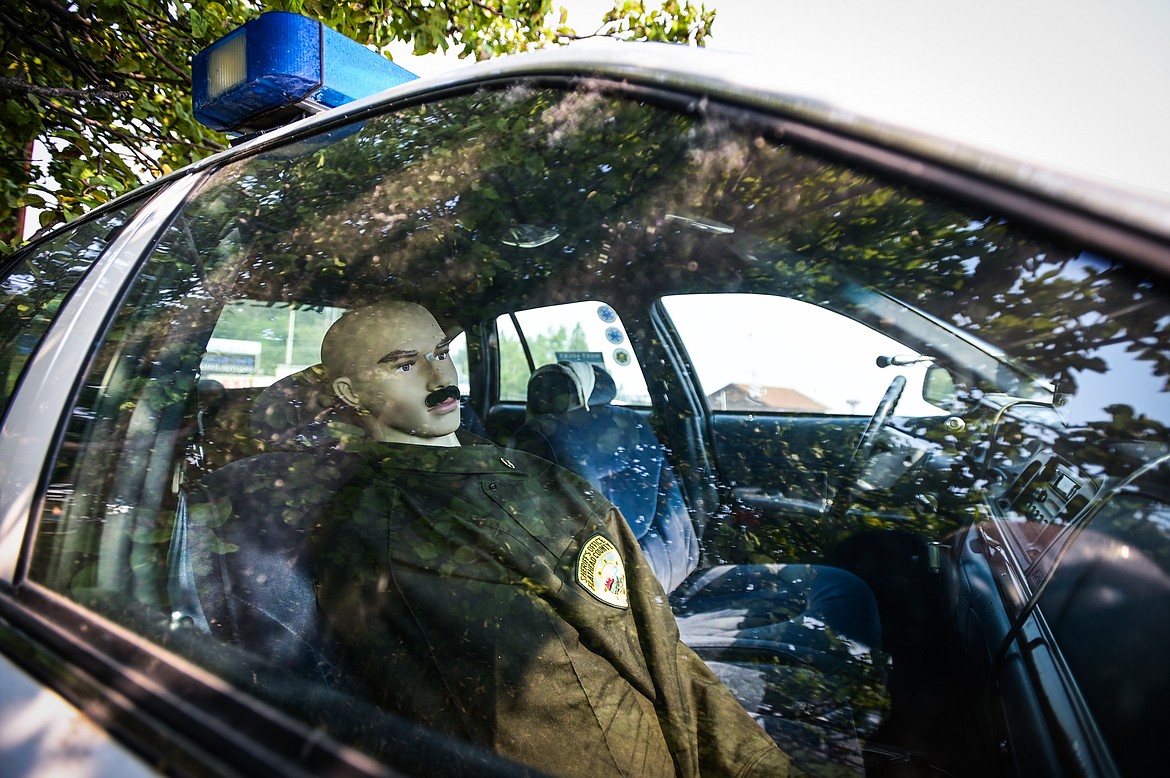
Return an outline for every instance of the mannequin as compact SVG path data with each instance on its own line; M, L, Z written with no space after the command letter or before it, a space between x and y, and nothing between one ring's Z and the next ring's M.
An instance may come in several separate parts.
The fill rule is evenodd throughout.
M548 462L459 433L457 378L444 332L427 309L410 303L384 302L346 313L326 334L321 353L339 399L357 410L370 439L350 445L350 473L325 521L312 536L312 563L319 604L365 693L383 708L557 775L787 775L789 760L680 637L666 597L621 514L582 479Z

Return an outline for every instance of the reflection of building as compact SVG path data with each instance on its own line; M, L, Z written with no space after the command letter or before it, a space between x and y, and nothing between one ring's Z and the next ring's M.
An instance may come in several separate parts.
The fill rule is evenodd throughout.
M757 411L820 412L825 411L827 407L793 389L736 383L732 383L707 396L710 406L714 410L741 411Z

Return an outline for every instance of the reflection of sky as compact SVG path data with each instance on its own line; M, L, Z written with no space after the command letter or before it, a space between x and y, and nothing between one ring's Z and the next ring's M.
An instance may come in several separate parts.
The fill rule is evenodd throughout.
M35 281L32 275L24 274L13 274L6 278L0 288L4 294L9 295L28 294L35 287Z
M1122 343L1103 348L1090 355L1100 357L1107 366L1107 373L1079 371L1074 374L1077 387L1075 395L1070 396L1067 403L1060 411L1070 424L1109 420L1111 415L1102 409L1112 405L1129 405L1137 416L1146 416L1163 424L1170 424L1170 396L1165 389L1166 377L1153 375L1153 363L1135 359L1135 355L1126 351L1127 344Z

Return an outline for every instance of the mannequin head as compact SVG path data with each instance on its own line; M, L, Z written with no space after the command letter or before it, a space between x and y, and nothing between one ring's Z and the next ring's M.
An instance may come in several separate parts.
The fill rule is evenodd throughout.
M332 325L322 342L322 358L331 379L334 392L342 401L358 410L368 433L378 441L443 446L459 445L455 435L460 423L460 409L456 370L448 354L450 341L429 311L416 304L397 301L385 301L349 311Z

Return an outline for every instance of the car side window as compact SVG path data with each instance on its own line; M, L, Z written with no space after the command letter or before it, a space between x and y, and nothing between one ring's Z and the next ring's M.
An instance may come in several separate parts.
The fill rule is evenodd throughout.
M609 521L648 575L671 640L684 633L755 719L803 758L864 769L862 745L896 716L937 717L899 701L933 693L942 665L979 669L1047 574L1086 570L1074 552L1090 531L1109 532L1098 599L1079 597L1076 574L1056 579L1035 609L1061 640L1026 635L1056 657L1100 616L1122 621L1146 601L1108 602L1112 573L1137 584L1164 582L1168 321L1164 280L1020 225L838 160L744 111L706 104L691 114L589 82L565 91L542 83L450 95L233 159L214 171L171 223L129 287L77 385L44 493L26 577L171 651L319 733L389 759L406 723L528 760L547 757L547 738L518 754L506 744L530 741L533 719L501 738L492 719L468 735L458 717L511 715L530 702L563 703L545 681L566 648L594 670L609 661L591 642L630 634L597 622L567 629L522 626L498 615L475 574L495 564L528 597L572 595L576 614L623 605L626 584L616 547L552 538L578 508ZM529 495L513 460L542 454L495 450L463 465L493 468L490 483L408 462L391 478L371 416L395 411L397 376L452 376L451 361L484 404L484 429L502 447L520 431L582 445L560 459L582 491L573 508L517 517L551 490ZM426 308L428 343L400 344L338 360L371 378L369 402L341 402L320 355L321 337L336 314L387 300ZM1087 715L1116 710L1110 666L1070 655L1068 665L1021 674ZM574 392L612 376L614 402L527 419L526 386L533 369L561 360ZM834 581L860 596L840 632L787 586ZM725 651L765 637L774 651L749 671L777 669L798 686L760 692ZM431 386L408 408L410 436L457 409L450 384ZM1168 695L1165 673L1147 696L1128 688L1141 719ZM418 577L419 608L391 585L402 569ZM580 669L561 663L563 689L581 689ZM357 506L367 522L326 538ZM963 659L944 651L951 627L962 633ZM1143 647L1142 661L1164 663L1164 641ZM660 701L635 691L642 712L653 717ZM454 361L442 347L462 327L473 337L453 344ZM493 671L516 650L507 685ZM1124 731L1107 730L1107 742L1132 746ZM693 733L718 748L723 730ZM611 656L634 656L639 641L629 641ZM581 705L582 730L600 720ZM626 680L654 669L631 664ZM1142 732L1147 755L1159 735Z
M201 380L218 382L228 389L261 388L289 375L321 362L320 343L326 331L345 311L334 306L306 307L272 304L254 300L239 300L231 303L223 309L201 361L199 373ZM459 333L451 343L451 357L456 363L460 377L465 381L468 369L465 333Z
M125 292L84 372L49 475L27 570L27 578L180 655L257 698L341 739L384 757L405 726L399 713L348 693L354 674L329 638L310 572L309 537L337 518L353 459L342 444L370 444L360 409L338 402L328 375L319 372L321 337L337 314L385 299L423 300L448 333L514 309L533 361L600 361L621 386L616 403L650 404L623 322L601 297L585 295L552 318L525 307L522 294L499 289L513 278L501 253L519 265L548 250L508 229L477 247L456 222L498 219L501 191L512 191L509 175L532 176L509 155L532 159L527 144L556 160L584 158L610 128L574 119L594 104L640 127L666 117L637 103L598 95L537 89L474 94L389 115L228 164L216 171L173 219ZM455 364L465 389L468 339L459 334L433 364ZM629 187L590 161L605 203ZM515 135L509 129L535 112L549 117L533 126L550 138ZM515 392L522 400L529 358L522 355ZM468 280L496 286L492 294L474 298ZM499 155L502 137L527 145ZM451 189L475 178L473 195ZM498 122L501 112L514 112L516 121Z
M502 402L526 402L527 385L531 372L529 365L535 368L556 362L584 362L599 365L613 378L617 387L614 404L646 407L650 404L644 376L631 348L628 335L617 312L610 305L600 301L586 301L526 310L497 317L496 328L499 345L499 395Z
M895 410L905 415L938 415L942 410L921 400L927 361L916 350L841 314L804 301L769 295L736 293L668 296L661 301L686 350L712 412L868 416L874 411L894 376L903 375L910 381Z
M223 308L201 361L199 373L201 380L218 382L230 389L265 387L282 378L320 362L320 342L326 330L345 311L331 306L312 308L288 305L275 305L253 300L238 300Z
M0 272L0 416L6 406L25 365L47 330L59 308L82 277L118 232L138 209L140 203L132 203L61 230L57 234L27 251Z

